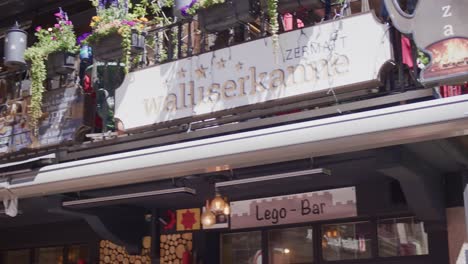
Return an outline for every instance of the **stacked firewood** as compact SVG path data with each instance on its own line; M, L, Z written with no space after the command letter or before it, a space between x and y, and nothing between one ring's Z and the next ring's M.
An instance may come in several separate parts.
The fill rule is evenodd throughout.
M160 264L182 264L183 255L185 251L191 252L193 244L192 239L192 233L185 233L181 234L176 234L160 235Z
M115 244L108 240L104 240L100 241L100 260L99 264L108 264L106 263L115 264L130 264L128 263L137 264L151 264L151 260L149 256L151 241L149 237L145 237L143 240L143 247L141 255L129 255L124 247Z

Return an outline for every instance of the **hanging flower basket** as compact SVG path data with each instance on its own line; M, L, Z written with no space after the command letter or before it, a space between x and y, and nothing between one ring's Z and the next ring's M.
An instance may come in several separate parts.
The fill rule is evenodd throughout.
M249 23L255 20L259 13L259 7L256 1L250 0L227 0L223 3L217 4L198 10L199 17L199 21L202 28L209 32L213 32L222 31L230 28L239 23Z
M124 50L122 46L123 38L120 34L116 33L112 33L102 37L95 43L91 43L93 52L93 55L96 60L103 61L118 61L122 59ZM131 55L136 55L140 54L144 50L145 42L145 34L141 34L137 32L132 32L131 39Z
M47 69L47 75L48 77L52 77L58 75L65 75L70 73L74 71L75 70L75 66L76 58L75 54L67 52L59 51L60 52L56 52L49 54L46 65Z

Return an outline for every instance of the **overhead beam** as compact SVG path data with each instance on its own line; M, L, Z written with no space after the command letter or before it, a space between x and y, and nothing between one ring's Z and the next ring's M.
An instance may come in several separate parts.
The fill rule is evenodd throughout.
M383 152L382 156L379 157L380 161L378 171L387 176L396 179L400 184L410 209L416 216L422 220L430 222L437 222L444 221L445 215L444 197L442 175L441 173L403 147L395 147Z

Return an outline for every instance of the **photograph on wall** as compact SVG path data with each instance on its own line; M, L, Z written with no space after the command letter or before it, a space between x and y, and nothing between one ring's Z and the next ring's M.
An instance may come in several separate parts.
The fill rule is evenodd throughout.
M199 230L201 226L200 219L200 208L194 208L190 209L185 209L177 210L177 225L176 230L179 231Z
M176 234L160 235L160 264L178 263L183 264L188 263L192 263L193 236L192 233L184 233L180 234Z

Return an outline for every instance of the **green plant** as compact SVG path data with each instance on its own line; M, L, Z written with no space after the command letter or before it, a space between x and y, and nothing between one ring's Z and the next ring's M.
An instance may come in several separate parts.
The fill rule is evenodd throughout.
M76 44L76 37L73 28L72 22L68 20L67 14L61 10L55 14L58 22L52 27L44 29L40 26L36 27L36 32L37 42L25 51L25 59L31 63L31 103L29 108L30 122L32 128L37 129L38 122L42 115L42 96L44 89L44 82L46 78L46 66L45 62L50 54L59 51L74 53L78 51L78 47Z
M192 2L187 6L181 9L182 14L195 15L198 9L207 8L214 5L219 4L221 4L225 2L225 0L192 0Z
M279 40L278 33L279 29L278 16L278 0L267 0L267 11L270 22L270 30L272 35L272 39L274 51L276 51L279 47Z
M92 33L84 41L85 43L92 44L97 42L102 38L115 33L119 34L122 38L122 46L123 54L122 61L125 66L125 72L127 72L131 66L131 40L132 32L136 32L140 34L146 30L148 19L145 17L150 6L149 0L142 0L137 4L133 5L129 0L90 0L96 9L97 15L93 17L90 26L92 29Z

